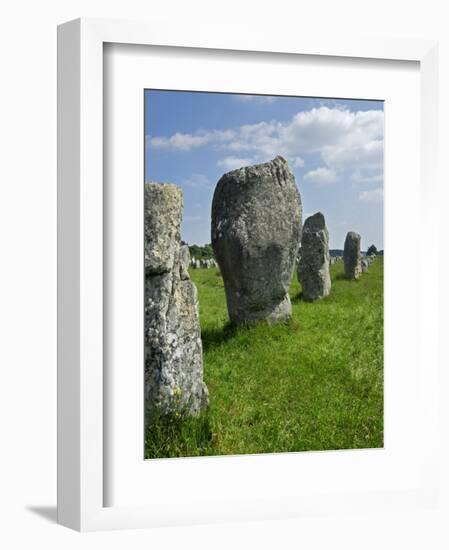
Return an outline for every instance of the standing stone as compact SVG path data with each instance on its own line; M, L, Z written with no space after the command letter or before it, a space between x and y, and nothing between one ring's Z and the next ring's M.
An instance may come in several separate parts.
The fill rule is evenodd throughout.
M366 258L365 258L361 260L361 272L363 273L368 272L369 265L370 263L368 259Z
M344 249L344 265L346 278L351 279L359 279L361 272L361 256L360 249L361 239L360 235L354 232L348 232L345 240Z
M303 229L301 244L301 248L302 254L298 269L298 279L301 284L303 293L303 298L307 301L312 301L323 298L329 295L331 289L329 244L329 234L325 224L323 213L319 212L306 219Z
M301 199L292 173L286 160L279 156L270 162L238 169L225 174L220 178L215 189L212 206L211 236L214 253L223 277L230 321L237 324L252 323L263 320L272 323L289 319L291 315L291 305L288 293L300 242L302 226L302 210Z
M188 245L180 246L180 227L182 218L183 200L181 189L171 184L147 183L145 187L145 391L146 407L149 412L156 410L163 414L176 413L195 415L208 404L208 392L203 380L202 348L196 287L189 278L188 268L190 261Z

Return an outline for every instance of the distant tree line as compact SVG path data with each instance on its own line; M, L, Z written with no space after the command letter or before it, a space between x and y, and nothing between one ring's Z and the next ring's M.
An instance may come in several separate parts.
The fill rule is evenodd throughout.
M343 252L345 252L341 249L329 249L329 253L331 257L334 257L343 256Z
M191 257L197 259L210 259L214 258L213 250L211 243L200 246L195 244L189 245L189 249Z
M193 245L189 245L189 249L191 257L197 259L210 259L214 258L213 249L210 243L202 246L194 244ZM382 250L378 251L375 245L371 245L366 252L367 255L371 255L373 254L383 256L384 251ZM329 249L330 256L334 257L343 256L343 249Z
M366 255L377 255L381 256L385 255L383 250L379 250L374 246L376 245L373 245L369 246L366 252ZM330 249L329 252L331 257L335 257L342 256L344 252L343 249Z

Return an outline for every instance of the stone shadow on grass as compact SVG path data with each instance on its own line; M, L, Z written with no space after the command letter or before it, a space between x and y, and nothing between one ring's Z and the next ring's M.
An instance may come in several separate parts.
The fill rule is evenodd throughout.
M238 328L234 323L228 322L223 327L219 328L213 328L203 329L201 332L201 337L203 348L203 352L206 352L218 347L232 338L236 335Z
M306 301L304 300L303 291L299 291L295 296L291 297L291 303L294 304L301 302L302 302Z

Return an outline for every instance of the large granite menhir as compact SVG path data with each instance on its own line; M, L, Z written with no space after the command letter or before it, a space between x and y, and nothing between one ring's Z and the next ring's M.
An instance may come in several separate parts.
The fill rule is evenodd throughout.
M202 348L196 287L189 278L188 269L190 258L188 246L181 246L180 233L183 205L182 191L173 184L147 183L145 187L145 398L147 411L151 414L156 411L160 414L175 413L195 415L208 405L208 392L203 380Z
M258 321L273 323L291 318L291 304L288 294L301 238L302 222L302 204L295 180L286 160L279 156L272 161L231 171L220 178L215 189L212 206L211 237L214 253L223 277L230 321L237 324L251 324Z
M344 249L344 258L345 276L349 279L358 279L360 276L362 271L361 264L361 252L360 254L361 239L360 235L354 232L348 232L345 240Z
M329 234L325 223L325 219L322 213L318 212L312 216L308 217L304 224L301 245L301 256L298 268L298 278L301 283L304 301L314 301L325 297L329 295L331 289L329 243Z

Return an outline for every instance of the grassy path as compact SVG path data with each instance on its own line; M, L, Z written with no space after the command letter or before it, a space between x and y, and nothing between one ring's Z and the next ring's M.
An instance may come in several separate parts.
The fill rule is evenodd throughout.
M310 304L301 300L301 289L295 274L290 291L293 307L293 318L290 323L270 327L262 325L251 328L233 329L229 326L222 279L216 269L192 270L190 274L198 289L204 356L205 380L209 389L211 407L198 418L166 418L148 427L146 438L146 458L314 450L381 447L383 443L383 259L378 257L359 281L344 280L342 261L332 266L332 293L327 299Z

